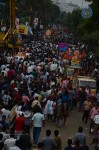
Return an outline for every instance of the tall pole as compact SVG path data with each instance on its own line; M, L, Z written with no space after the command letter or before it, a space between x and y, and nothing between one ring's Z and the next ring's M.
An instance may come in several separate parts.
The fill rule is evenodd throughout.
M10 34L12 34L15 28L15 0L9 0L10 2Z
M83 8L84 1L82 0L82 4L81 8Z

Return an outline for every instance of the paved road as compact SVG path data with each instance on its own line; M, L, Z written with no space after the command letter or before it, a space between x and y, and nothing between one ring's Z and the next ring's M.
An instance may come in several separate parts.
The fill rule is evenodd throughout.
M87 142L87 143L89 146L92 140L92 135L89 135L88 130L89 132L89 122L88 124L82 123L81 116L82 118L82 112L78 112L77 110L74 110L70 112L70 116L69 116L67 121L67 125L63 126L65 127L60 128L56 126L54 122L47 121L45 126L42 130L39 140L41 140L45 135L46 129L51 129L52 133L52 138L53 136L53 134L54 130L58 129L60 132L60 134L62 138L63 144L63 148L67 145L67 141L70 136L73 140L74 135L78 132L77 131L78 127L81 126L84 128L84 133L86 134ZM93 150L93 146L90 146L90 150Z

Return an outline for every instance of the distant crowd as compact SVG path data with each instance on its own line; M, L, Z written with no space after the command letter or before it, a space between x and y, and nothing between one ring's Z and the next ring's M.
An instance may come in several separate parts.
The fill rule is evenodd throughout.
M83 52L84 50L86 54L84 58L81 62L82 70L76 75L81 75L83 74L98 77L98 68L94 60L94 55L88 51L88 47L74 37L73 34L65 32L64 28L60 27L60 28L56 30L50 38L46 38L39 33L36 39L29 37L23 37L22 41L22 45L19 49L14 51L6 49L5 51L0 50L0 115L0 150L30 150L32 146L37 150L63 150L62 139L59 134L59 130L54 130L54 138L51 138L51 129L46 129L46 137L41 140L39 138L41 131L42 127L46 126L46 121L53 121L57 127L62 128L67 122L68 117L73 109L77 110L79 113L83 111L82 121L86 123L90 117L90 121L89 133L94 135L93 139L92 144L94 144L95 150L99 150L99 99L99 91L97 90L96 96L90 95L90 91L89 87L77 89L73 89L73 84L69 77L68 79L66 72L67 68L71 63L70 60L62 60L62 52L59 51L58 46L59 42L67 43L71 46L68 47L73 51L77 50ZM67 145L65 150L88 150L89 148L86 142L86 136L83 132L83 128L80 126L77 133L75 133L74 139L68 139ZM32 131L33 135L33 141L31 140L30 131ZM97 82L98 85L98 79Z

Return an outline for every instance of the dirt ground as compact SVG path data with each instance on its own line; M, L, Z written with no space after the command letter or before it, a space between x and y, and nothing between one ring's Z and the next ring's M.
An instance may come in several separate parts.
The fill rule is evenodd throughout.
M63 150L66 145L67 147L67 142L68 138L72 138L73 140L75 133L76 135L79 126L82 126L84 130L85 135L86 133L87 145L89 145L90 149L91 150L93 150L93 146L91 145L90 145L92 141L92 135L89 135L89 121L87 124L83 123L81 118L82 116L82 112L78 112L77 110L72 110L74 111L71 111L69 116L67 120L67 124L61 128L57 127L54 122L48 121L47 120L44 129L43 127L40 135L39 141L43 138L45 137L46 129L51 129L52 133L51 136L53 137L54 130L56 130L56 129L60 131L60 133L62 140L62 142ZM32 132L31 130L31 134L32 136ZM34 148L31 149L34 150Z

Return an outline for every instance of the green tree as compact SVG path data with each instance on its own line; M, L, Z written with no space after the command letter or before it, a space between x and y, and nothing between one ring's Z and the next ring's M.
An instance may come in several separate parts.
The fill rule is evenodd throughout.
M93 0L92 4L89 6L92 8L93 14L91 18L87 19L83 19L81 16L81 10L75 10L70 14L71 13L66 14L65 21L66 21L69 28L87 44L89 45L89 50L94 51L97 61L99 62L99 51L98 53L99 49L99 18L98 20L99 16L99 0ZM91 0L87 0L85 1L89 1Z
M32 22L35 15L36 14L37 14L38 18L40 18L41 21L46 23L47 22L51 21L52 22L56 20L58 15L60 14L60 9L57 5L53 4L51 0L27 0L29 1L25 0L24 1L24 2L23 4L23 0L17 0L17 5L18 9L17 14L20 16L18 17L23 17L30 16L31 18L31 20ZM36 11L37 13L35 13Z

